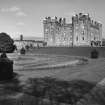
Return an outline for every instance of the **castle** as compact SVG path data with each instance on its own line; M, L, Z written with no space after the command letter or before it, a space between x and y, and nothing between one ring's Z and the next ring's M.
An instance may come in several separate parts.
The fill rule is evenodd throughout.
M44 21L43 19L44 31L44 41L47 42L47 46L101 46L102 40L102 24L98 22L94 21L90 18L89 14L78 13L80 14L73 16L72 17L72 23L70 24L66 23L66 19L64 18L59 18L58 20L56 16L54 19L51 19L51 17L46 17Z

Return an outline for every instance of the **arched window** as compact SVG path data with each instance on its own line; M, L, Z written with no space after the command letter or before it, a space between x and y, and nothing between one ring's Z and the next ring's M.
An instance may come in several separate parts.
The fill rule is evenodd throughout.
M84 37L82 37L82 40L84 40Z
M82 35L86 34L84 33L86 32L82 31Z
M78 41L78 35L76 38L76 41Z

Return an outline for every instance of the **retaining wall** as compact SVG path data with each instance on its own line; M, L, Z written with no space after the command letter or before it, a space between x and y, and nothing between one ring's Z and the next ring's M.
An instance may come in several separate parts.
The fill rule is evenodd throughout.
M30 52L33 52L39 54L51 54L64 55L77 56L81 56L90 57L91 52L94 48L95 49L99 52L99 57L105 57L105 47L44 47L40 48L36 48Z

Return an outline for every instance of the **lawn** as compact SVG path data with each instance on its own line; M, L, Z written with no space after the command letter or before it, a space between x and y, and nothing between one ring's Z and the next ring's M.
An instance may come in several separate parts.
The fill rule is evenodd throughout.
M15 78L13 78L13 80L1 82L0 85L0 105L63 105L75 105L75 104L79 105L84 99L84 96L86 102L89 101L86 97L91 96L91 99L94 98L92 101L94 104L95 102L100 103L100 99L99 101L97 101L101 95L97 97L95 97L97 92L92 91L96 87L97 83L101 81L105 76L105 59L103 58L96 59L92 59L84 57L76 56L52 54L44 54L32 53L28 53L25 55L20 55L17 53L13 53L15 54L8 54L9 58L14 60L14 71L16 74ZM100 105L104 105L102 101L101 100L101 104L97 104ZM91 91L94 93L93 95L90 95ZM96 88L95 91L97 90ZM81 104L84 105L86 104Z

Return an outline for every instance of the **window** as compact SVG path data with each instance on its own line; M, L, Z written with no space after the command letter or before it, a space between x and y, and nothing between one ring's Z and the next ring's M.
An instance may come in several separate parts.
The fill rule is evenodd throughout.
M82 31L82 35L86 34L84 33L86 32Z
M78 29L78 26L74 27L77 29Z
M85 25L80 26L82 27L82 29L86 28L83 26Z
M76 41L78 41L78 35L76 38Z
M84 40L84 37L82 37L82 40Z
M45 29L45 32L48 32L48 29Z

